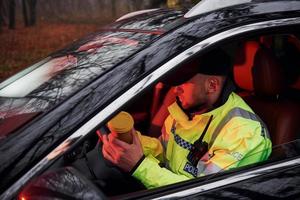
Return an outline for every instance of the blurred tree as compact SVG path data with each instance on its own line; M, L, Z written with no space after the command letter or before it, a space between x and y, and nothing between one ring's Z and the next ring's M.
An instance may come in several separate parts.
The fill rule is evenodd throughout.
M128 0L129 7L129 11L131 12L139 10L143 9L142 8L143 1L141 0Z
M112 15L114 19L117 15L117 9L116 4L116 0L111 0L112 11Z
M4 6L0 5L0 24L5 25L10 23L12 28L17 20L17 22L23 20L25 26L33 26L39 20L44 20L50 22L66 22L100 23L98 22L104 23L109 22L127 13L139 10L155 8L166 6L168 1L169 5L179 4L178 6L191 2L198 1L200 0L0 0L0 2L4 2ZM16 18L14 21L14 14ZM15 7L16 11L13 11Z
M9 3L9 28L11 29L15 29L15 13L16 5L15 0L10 0Z
M152 0L152 5L155 7L164 6L165 7L167 3L167 0L162 0L164 1L160 0Z
M26 0L22 0L22 4L23 14L23 18L25 26L29 26L28 12L27 9L27 1Z
M167 2L167 0L146 0L148 1L144 1L144 7L147 9L154 8L158 8L162 6L165 6Z
M37 0L22 0L23 16L25 26L32 26L36 24L36 10Z
M9 5L9 1L7 0L0 0L0 29L2 25L3 26L7 26L8 24L9 18L8 20Z
M3 8L3 0L0 0L0 33L2 29L2 27L4 24Z

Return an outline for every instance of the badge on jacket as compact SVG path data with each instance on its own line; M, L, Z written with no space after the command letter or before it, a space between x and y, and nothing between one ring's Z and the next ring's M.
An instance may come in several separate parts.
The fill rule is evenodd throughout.
M198 170L197 167L194 166L188 162L187 162L184 167L183 170L188 173L194 176L195 177L197 177Z

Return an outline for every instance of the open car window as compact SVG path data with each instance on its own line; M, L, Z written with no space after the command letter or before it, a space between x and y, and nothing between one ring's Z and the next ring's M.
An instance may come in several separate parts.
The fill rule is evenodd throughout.
M276 162L281 162L293 158L298 157L300 153L300 146L299 139L295 140L294 139L287 142L278 144L273 144L271 156L266 160L262 162L258 163L254 163L240 167L236 167L237 162L232 163L228 165L224 168L219 171L214 173L207 176L200 177L199 180L204 183L206 181L210 181L224 174L232 174L241 172L243 170L250 170L254 167L258 167L266 166L266 164L272 164ZM281 56L282 67L294 68L292 69L297 70L296 63L292 63L293 65L285 63L286 55L289 55L289 58L295 58L295 56L291 56L288 52L293 51L297 55L298 52L297 49L291 50L287 47L283 48L283 46L278 46L281 42L289 41L296 36L287 34L288 35L271 35L264 35L264 37L258 36L259 37L248 38L238 41L234 44L230 44L231 48L224 45L224 49L232 50L231 55L235 55L237 51L240 54L240 43L244 45L246 43L251 40L255 42L255 45L259 40L268 39L268 36L273 40L268 43L264 41L264 46L271 45L270 49L274 50L274 54L276 53L278 57ZM140 98L135 99L131 104L123 110L129 111L135 119L135 123L136 121L138 126L143 128L137 130L146 130L141 133L147 134L147 127L144 126L141 113L147 114L152 106L150 105L145 106L145 102L158 99L163 99L165 100L158 100L161 104L165 103L166 96L168 92L172 90L172 88L167 88L163 97L158 97L156 92L164 90L157 85L151 89L155 90L152 95L152 99L145 95ZM245 95L244 97L253 95L253 86L248 90L242 88L238 91L239 93ZM238 64L244 63L248 62L249 53L247 47L244 55L238 58L243 58L242 61L239 60ZM122 194L123 191L119 191L115 193L111 194L109 188L104 188L104 193L109 196L112 196ZM290 84L294 84L297 79L297 73L293 73L293 78L289 78ZM249 160L262 152L258 152L254 154L248 154L247 157ZM244 79L249 79L248 74L244 73L240 73L241 77ZM275 132L270 132L273 141L276 137ZM176 73L177 77L185 75L182 73ZM284 99L286 94L280 94ZM144 120L149 120L146 114ZM298 44L298 38L294 44ZM254 49L250 49L250 53L252 53ZM98 147L98 153L101 154L101 152ZM128 192L130 192L132 188L128 188ZM164 120L161 120L163 124ZM235 166L234 170L232 166ZM242 93L242 91L247 93ZM297 93L292 93L294 95ZM163 80L166 82L166 79ZM159 125L162 127L162 124ZM293 134L297 135L298 133ZM291 97L295 98L295 96ZM114 184L110 182L110 184Z

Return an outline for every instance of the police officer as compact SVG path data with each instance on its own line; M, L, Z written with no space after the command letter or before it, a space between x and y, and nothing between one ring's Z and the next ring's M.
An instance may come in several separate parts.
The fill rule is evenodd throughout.
M271 152L271 143L266 126L247 104L243 100L243 99L233 92L233 85L229 77L231 69L231 64L229 56L222 49L214 49L184 68L185 72L177 73L177 80L182 81L178 76L184 76L183 78L188 79L183 83L179 84L175 87L176 101L168 107L169 115L165 121L160 139L148 138L138 133L132 133L133 141L131 145L115 138L111 138L106 136L102 137L103 147L102 151L105 158L119 167L126 172L130 172L132 176L139 180L148 188L153 188L186 180L196 177L202 176L262 161L267 159Z

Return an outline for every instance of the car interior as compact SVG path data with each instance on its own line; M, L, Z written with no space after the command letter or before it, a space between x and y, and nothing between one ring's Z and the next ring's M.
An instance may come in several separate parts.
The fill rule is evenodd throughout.
M236 91L252 108L265 123L270 131L273 148L300 138L300 58L300 35L295 33L282 34L270 34L254 36L240 39L221 46L232 57L233 63L233 79L236 86ZM106 195L110 197L120 195L145 189L143 185L134 179L128 174L122 172L102 157L101 144L96 133L92 133L85 142L68 152L48 170L45 174L53 173L53 169L57 169L63 167L69 167L81 174ZM173 92L173 88L161 81L126 105L123 110L128 112L133 116L135 124L135 129L146 135L153 137L159 137L161 128L165 119L168 115L167 107L176 100ZM287 152L274 149L267 163L279 159L286 156ZM104 127L97 127L103 132L108 132ZM23 192L28 192L31 187L26 187ZM40 176L45 179L45 175Z

